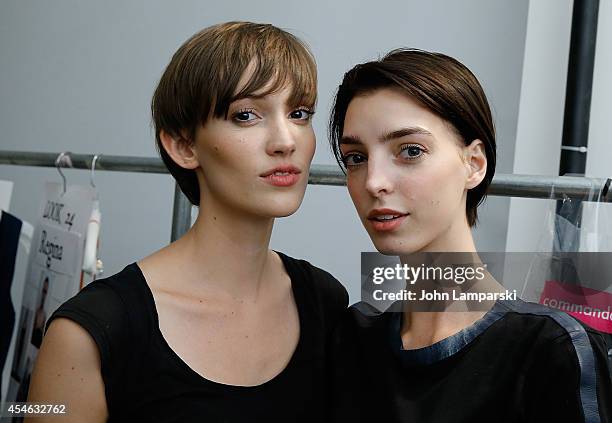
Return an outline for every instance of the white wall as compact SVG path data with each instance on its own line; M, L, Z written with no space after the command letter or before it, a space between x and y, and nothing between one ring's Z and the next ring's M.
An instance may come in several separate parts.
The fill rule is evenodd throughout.
M560 153L571 26L572 8L572 0L538 0L529 2L529 6L520 96L520 103L512 174L558 175ZM511 198L510 205L506 251L538 251L544 222L550 209L554 202L540 199Z

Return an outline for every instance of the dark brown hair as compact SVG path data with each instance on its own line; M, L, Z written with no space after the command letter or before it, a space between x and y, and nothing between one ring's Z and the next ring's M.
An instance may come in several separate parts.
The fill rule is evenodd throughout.
M174 137L193 142L197 126L204 125L210 117L227 119L228 108L233 101L255 94L266 95L276 91L291 83L290 105L313 107L316 101L316 66L313 56L303 42L291 34L271 25L246 22L228 22L206 28L192 36L176 52L164 72L154 93L151 106L158 150L164 163L192 204L199 205L200 199L199 184L194 170L185 169L175 163L165 150L160 139L160 131L164 131ZM237 92L239 81L250 65L254 67L249 81ZM266 86L266 92L261 91Z
M488 101L478 80L468 68L454 58L442 54L413 49L398 49L390 52L380 60L359 64L346 73L335 97L329 124L330 142L336 160L344 170L339 142L342 136L347 109L352 99L357 96L369 93L384 88L395 88L406 94L423 106L450 124L462 139L466 146L476 139L480 139L484 144L487 161L487 170L483 181L476 187L468 191L466 205L466 214L469 225L474 226L477 221L477 207L484 200L495 171L496 159L496 146L494 125Z

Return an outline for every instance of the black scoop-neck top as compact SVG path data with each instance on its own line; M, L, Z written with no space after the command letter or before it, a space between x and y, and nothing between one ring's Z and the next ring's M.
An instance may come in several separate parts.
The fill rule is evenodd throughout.
M285 368L273 378L259 385L251 386L228 385L210 380L196 372L173 351L161 333L153 295L137 263L130 264L117 274L91 283L55 311L47 323L58 317L71 319L83 327L92 336L100 352L102 373L110 422L233 422L254 421L315 422L325 420L328 412L330 360L328 352L333 330L348 302L346 290L332 275L306 262L278 253L291 280L292 289L299 316L300 330L299 340L293 354Z

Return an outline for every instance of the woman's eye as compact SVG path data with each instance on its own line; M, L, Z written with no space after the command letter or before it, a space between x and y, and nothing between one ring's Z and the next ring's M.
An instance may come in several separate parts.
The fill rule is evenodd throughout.
M232 116L235 121L242 122L249 122L255 120L257 117L253 111L251 110L241 110L236 113Z
M366 161L366 159L363 155L356 153L350 153L343 156L342 159L343 164L348 168L356 166L358 166Z
M314 113L314 112L308 109L303 108L292 111L289 116L293 119L304 120L309 120Z
M422 154L424 150L423 149L423 148L418 145L406 145L401 147L400 156L404 158L409 160L413 160L419 158Z

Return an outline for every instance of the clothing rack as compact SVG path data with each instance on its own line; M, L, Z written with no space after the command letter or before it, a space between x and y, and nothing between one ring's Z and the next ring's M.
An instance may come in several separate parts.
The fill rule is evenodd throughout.
M516 174L496 174L489 188L489 195L549 199L571 198L586 201L612 202L612 196L610 187L611 179L565 176L520 175ZM147 157L66 153L34 152L0 150L0 165L11 165L41 167L56 167L91 170L95 158L95 171L111 171L164 174L168 172L161 159ZM172 242L177 239L189 229L191 222L191 204L175 183L171 238ZM310 167L309 184L340 186L346 184L344 173L335 165L315 165ZM62 155L62 160L57 160Z

